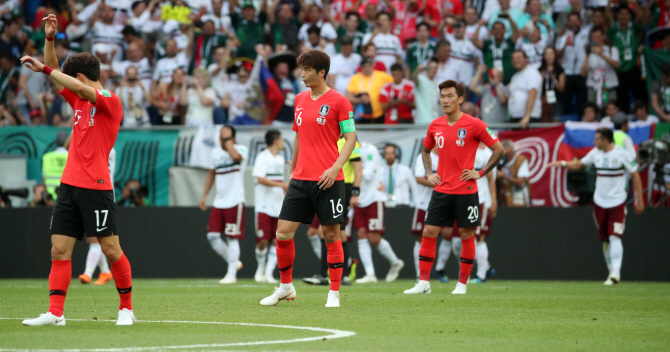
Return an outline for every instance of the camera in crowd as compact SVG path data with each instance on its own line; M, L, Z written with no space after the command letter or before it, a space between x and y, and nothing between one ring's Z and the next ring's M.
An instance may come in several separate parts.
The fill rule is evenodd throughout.
M6 189L0 186L0 204L5 207L12 207L11 201L9 196L13 196L26 199L29 195L29 190L26 188Z
M667 134L662 140L650 140L640 143L639 147L638 154L640 161L646 164L653 164L662 165L670 163L670 138Z

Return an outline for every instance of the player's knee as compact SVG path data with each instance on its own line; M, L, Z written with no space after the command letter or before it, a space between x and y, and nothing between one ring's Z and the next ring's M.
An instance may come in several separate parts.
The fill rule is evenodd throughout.
M435 238L439 236L440 231L439 227L431 226L425 226L424 228L421 236L424 237L428 237Z
M366 230L365 228L361 228L357 230L357 233L358 239L365 239L369 238L366 236L368 235Z
M268 242L267 240L264 240L257 242L257 248L260 250L264 250L267 246Z
M221 237L221 234L217 232L210 232L208 233L207 234L207 240L211 242L215 240L216 240Z
M464 229L459 229L459 234L461 239L464 240L468 239L474 236L475 234L474 228L466 228Z
M310 227L307 231L307 236L310 237L317 235L318 235L318 229L315 229Z
M416 238L416 242L421 243L422 241L423 236L421 235L417 235Z
M119 260L122 254L122 251L119 245L115 243L101 243L101 249L106 258L111 262L115 262Z
M66 260L70 259L72 253L72 249L64 245L52 245L51 252L51 256L53 260Z
M340 231L340 238L343 243L348 241L346 233L346 231L342 231L344 230Z
M294 237L294 233L281 233L278 231L276 235L277 240L289 240L293 238Z
M380 234L374 233L369 233L368 235L368 239L371 245L375 247L379 246L379 245L381 241L382 237Z

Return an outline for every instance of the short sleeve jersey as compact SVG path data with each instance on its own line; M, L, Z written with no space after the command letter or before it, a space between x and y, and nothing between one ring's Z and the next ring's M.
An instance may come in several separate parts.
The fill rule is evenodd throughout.
M262 177L272 181L284 182L284 171L286 163L283 155L280 154L274 155L267 149L258 154L255 161L252 176L256 178ZM274 187L261 184L256 181L255 190L255 212L262 213L272 217L278 217L280 212L284 196L284 190L280 187Z
M311 99L310 90L299 93L295 99L294 109L295 117L292 130L298 133L300 147L296 166L292 178L297 180L318 181L323 172L333 166L339 155L337 142L341 134L339 121L346 121L353 117L353 110L350 102L340 93L333 89L329 89L326 93L316 100ZM344 180L344 175L340 169L336 180Z
M596 180L594 196L594 203L602 208L611 208L619 205L625 202L627 194L626 190L627 180L626 173L631 173L637 171L637 165L633 156L624 149L616 145L612 150L607 152L594 148L581 160L584 165L596 167Z
M435 119L429 126L423 145L428 149L438 148L439 161L437 174L441 177L441 184L435 187L435 191L447 194L470 194L478 192L476 180L462 181L460 179L463 170L474 168L476 154L480 141L490 148L498 141L497 137L489 130L484 122L464 113L461 117L454 125L449 125L445 116Z
M360 144L356 141L355 147L347 161L343 164L342 171L344 175L344 179L346 184L353 184L355 177L355 170L351 162L356 160L360 161L361 156L360 149L361 148ZM338 152L340 152L344 146L345 142L345 138L340 138L337 143L338 147Z
M73 186L96 190L112 190L113 186L108 167L109 155L117 139L119 128L123 118L123 109L120 99L112 92L102 89L96 89L96 104L80 98L77 94L64 87L63 90L59 92L70 105L74 112L74 123L71 142L66 163L61 182Z
M480 204L484 204L484 208L489 208L492 203L492 198L490 193L489 182L488 178L485 176L477 180L478 194ZM492 151L488 148L480 149L478 148L476 153L475 162L475 170L478 171L484 168L492 155ZM492 173L495 175L495 172Z
M243 178L248 158L248 151L247 147L239 144L233 144L236 151L242 156L242 160L238 161L233 160L229 153L218 146L212 151L211 160L211 168L215 170L216 194L213 204L214 207L220 209L228 209L236 206L245 201L244 183Z

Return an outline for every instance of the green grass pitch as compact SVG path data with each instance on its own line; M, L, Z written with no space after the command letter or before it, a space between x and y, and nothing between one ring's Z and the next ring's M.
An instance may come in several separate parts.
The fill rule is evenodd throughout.
M340 309L324 308L328 287L296 283L297 299L292 302L281 301L277 307L260 307L259 301L272 292L273 285L244 280L233 286L218 285L215 279L133 280L133 304L138 321L134 326L118 327L114 325L118 307L118 297L112 282L102 286L83 286L74 279L69 289L65 309L66 327L24 327L19 318L34 318L48 309L48 282L44 280L0 280L0 350L27 349L114 349L122 351L145 347L153 350L182 349L176 346L189 346L189 350L372 351L632 351L670 351L670 284L627 282L608 288L599 282L490 281L481 285L470 285L466 296L451 296L455 282L444 284L432 280L432 295L402 295L403 290L411 287L414 282L402 280L396 282L342 287ZM290 327L263 326L262 324L285 325ZM298 329L294 327L325 329Z

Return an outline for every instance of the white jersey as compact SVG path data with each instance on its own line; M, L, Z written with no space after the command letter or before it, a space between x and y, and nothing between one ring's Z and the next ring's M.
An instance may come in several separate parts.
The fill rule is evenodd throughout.
M428 207L434 187L430 187L417 183L416 208L426 211ZM423 155L419 154L415 163L414 172L414 177L427 177L426 172L423 163L422 156ZM437 170L439 159L438 155L431 153L431 157L432 169L433 173L437 174Z
M538 70L541 66L545 48L546 48L546 42L544 39L540 39L537 43L534 44L529 42L525 42L523 38L519 38L515 45L515 50L522 50L526 54L528 62L528 66L533 67Z
M478 193L479 203L484 205L485 208L489 208L492 203L492 198L490 192L489 183L486 175L477 180ZM474 166L474 170L478 171L484 168L492 155L492 151L488 148L483 148L485 149L478 148L476 154ZM493 172L495 176L495 170L490 172Z
M403 56L404 53L402 47L399 37L390 33L387 34L379 33L372 39L372 33L368 33L363 38L362 42L364 45L371 41L374 43L377 48L377 56L375 57L375 61L379 61L385 64L388 73L390 74L392 65L398 62L397 60L397 56Z
M607 152L594 148L581 160L584 165L595 167L597 176L594 195L594 203L600 207L605 208L611 208L619 205L625 202L627 194L626 189L627 177L626 172L631 173L637 171L637 165L634 159L621 147L615 146L613 150Z
M143 57L139 62L134 62L129 60L123 61L113 61L111 67L116 73L122 77L124 77L126 73L128 67L132 66L136 68L138 73L138 78L142 83L145 89L149 92L151 88L153 70L147 57Z
M173 58L166 57L159 60L154 67L153 78L154 81L158 81L161 83L171 83L172 79L172 75L177 68L181 68L187 70L189 65L189 61L185 54L182 51Z
M462 79L464 84L469 84L475 73L474 60L482 52L476 47L475 47L471 40L465 38L461 39L456 39L454 35L446 32L445 37L451 44L450 58L456 60L458 69L463 74Z
M362 163L363 175L360 188L359 203L361 208L366 207L375 202L380 201L385 201L386 197L383 188L382 180L380 171L381 167L381 157L377 148L373 145L365 143L361 143L360 155ZM383 190L379 191L380 186Z
M248 156L248 148L242 145L235 144L234 147L242 157L242 161L235 161L231 158L230 154L218 146L213 150L211 159L212 167L216 173L215 179L216 183L216 196L213 205L216 208L223 209L232 208L245 201L245 197L243 176Z
M283 182L286 162L284 156L278 153L275 157L267 148L257 155L254 165L252 176L256 178L262 177L272 181L276 181ZM263 185L256 180L255 185L255 212L266 214L271 217L278 217L280 212L284 196L284 190L280 187L274 187Z
M108 44L111 50L115 50L115 55L113 60L118 61L122 60L125 44L122 33L124 26L119 24L113 24L109 25L102 22L96 21L91 30L93 36L92 41L92 45L101 44Z
M116 162L116 149L112 148L109 155L108 160L108 167L110 174L110 179L113 186L114 183L115 170Z

